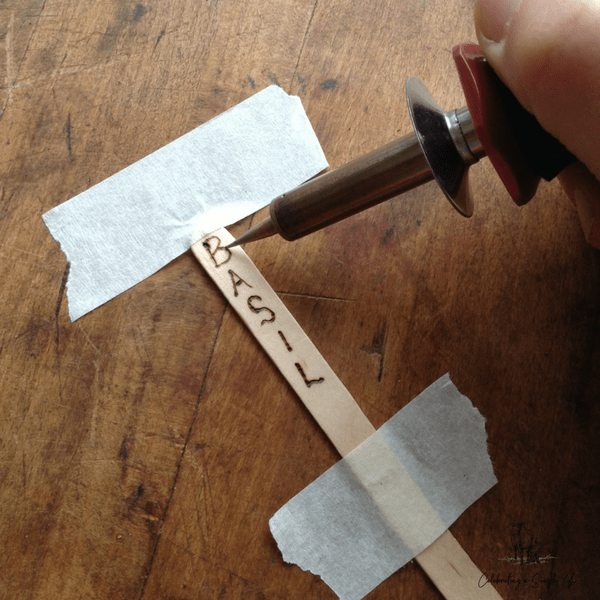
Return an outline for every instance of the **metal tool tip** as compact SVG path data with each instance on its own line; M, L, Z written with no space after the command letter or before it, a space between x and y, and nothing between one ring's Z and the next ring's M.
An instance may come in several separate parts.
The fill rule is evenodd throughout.
M262 221L248 230L234 241L227 245L226 248L231 248L245 243L259 240L276 234L277 232L269 216L268 218Z

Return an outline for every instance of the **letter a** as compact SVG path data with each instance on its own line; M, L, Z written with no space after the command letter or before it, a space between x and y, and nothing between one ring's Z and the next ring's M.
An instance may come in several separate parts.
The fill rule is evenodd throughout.
M251 288L253 287L245 281L231 269L229 269L228 272L231 278L233 286L234 295L236 298L239 294L237 289L240 285L244 284Z

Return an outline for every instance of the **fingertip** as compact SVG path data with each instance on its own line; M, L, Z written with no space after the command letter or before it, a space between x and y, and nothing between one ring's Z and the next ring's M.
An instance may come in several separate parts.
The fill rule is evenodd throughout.
M478 34L482 36L484 42L489 44L500 43L504 39L509 26L510 22L520 3L520 0L476 0L475 7L475 23Z
M559 140L600 179L600 154L597 141L600 137L600 79L597 74L600 70L600 2L596 0L476 0L475 17L479 42L491 66L515 95L524 108L533 113L543 128Z

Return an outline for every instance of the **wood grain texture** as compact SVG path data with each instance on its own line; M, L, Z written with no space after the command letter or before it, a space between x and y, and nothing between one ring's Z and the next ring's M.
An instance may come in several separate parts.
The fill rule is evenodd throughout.
M267 528L270 515L336 461L336 452L189 253L138 286L71 325L64 292L66 261L40 220L42 213L273 83L300 96L332 166L337 166L410 130L403 89L406 76L419 75L443 107L464 103L450 55L452 44L473 37L472 0L281 1L84 2L80 0L7 1L0 8L0 428L0 599L85 599L334 598L330 590L315 577L283 562ZM503 596L520 600L593 598L596 594L600 368L600 255L585 244L575 212L556 185L543 185L531 205L515 208L488 163L473 168L476 214L469 222L455 214L431 184L293 244L270 238L246 250L376 427L446 371L487 419L489 446L499 483L450 529L484 573L506 580L495 586ZM410 564L381 585L370 597L433 600L441 596L416 564ZM519 534L532 555L558 557L542 564L508 564Z

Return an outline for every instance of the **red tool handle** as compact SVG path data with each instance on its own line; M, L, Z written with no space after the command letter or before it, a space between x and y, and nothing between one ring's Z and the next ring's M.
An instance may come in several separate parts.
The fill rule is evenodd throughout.
M577 160L563 145L544 130L533 116L524 109L491 68L478 45L471 43L463 43L453 48L453 55L476 133L486 153L514 201L519 206L528 202L535 194L540 178L550 181L567 166Z

